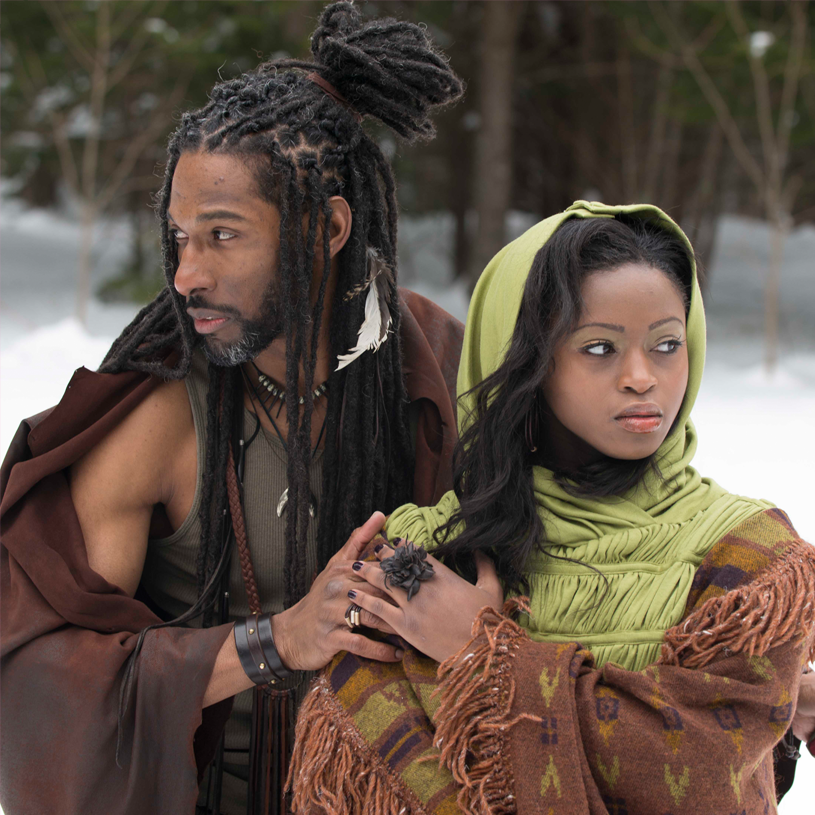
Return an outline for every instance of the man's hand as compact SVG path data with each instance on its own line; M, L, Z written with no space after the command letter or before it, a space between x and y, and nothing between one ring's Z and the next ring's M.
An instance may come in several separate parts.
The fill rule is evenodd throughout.
M812 740L815 735L815 673L811 670L803 675L800 686L797 707L792 722L793 734L805 744Z
M351 567L353 562L358 560L366 547L384 525L385 517L381 512L375 512L367 522L354 531L342 549L334 555L324 570L315 580L308 594L291 608L271 618L275 642L284 665L291 670L318 670L328 664L335 654L344 650L365 657L385 662L400 661L402 651L385 642L377 642L351 630L345 620L345 614L351 602L348 592L353 589L388 602L387 594L361 580ZM393 634L392 629L376 616L363 610L361 617L361 625Z

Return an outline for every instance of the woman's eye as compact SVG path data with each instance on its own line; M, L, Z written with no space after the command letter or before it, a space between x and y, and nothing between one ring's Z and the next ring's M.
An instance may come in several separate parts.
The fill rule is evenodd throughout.
M614 348L612 344L608 342L598 342L583 347L584 353L590 354L596 356L604 356L614 352Z
M673 354L684 344L681 340L675 339L669 339L661 342L656 346L655 350L661 353Z

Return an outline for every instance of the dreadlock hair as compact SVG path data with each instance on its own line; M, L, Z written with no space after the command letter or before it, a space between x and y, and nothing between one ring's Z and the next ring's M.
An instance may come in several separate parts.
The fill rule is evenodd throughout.
M692 281L692 259L684 243L657 221L621 214L613 218L569 219L562 224L536 254L529 272L513 333L502 365L472 389L473 407L468 426L462 432L454 454L454 486L460 509L433 534L440 545L434 554L465 575L474 576L473 552L481 550L493 557L499 577L513 590L525 588L524 568L531 554L547 547L547 537L533 488L533 466L543 462L530 451L525 430L530 413L535 428L550 420L540 391L550 371L557 343L577 326L583 310L582 286L588 275L612 272L627 263L642 263L661 271L674 285L688 311ZM560 487L575 495L605 497L622 496L651 470L660 479L657 453L643 459L623 460L607 456L577 469L566 469L557 462L547 463Z
M139 314L114 343L100 371L140 370L172 380L187 376L198 339L173 284L178 265L177 245L167 221L173 175L182 152L204 151L243 157L253 170L261 196L280 209L279 293L286 343L286 407L289 420L287 477L289 488L286 534L285 601L287 608L308 591L304 557L310 494L308 472L311 453L312 390L318 340L330 267L329 240L322 240L322 275L313 307L310 298L319 223L331 220L330 196L343 195L354 212L350 237L338 257L338 278L332 306L330 345L334 357L352 347L363 319L370 247L394 273L389 297L393 333L375 354L367 353L329 378L322 495L318 526L318 560L321 567L375 508L388 511L411 498L413 457L401 360L399 299L396 283L397 206L393 173L381 151L360 125L364 116L377 118L407 141L432 138L435 132L429 112L460 97L464 87L420 26L391 19L364 22L357 7L342 1L325 8L310 42L314 61L279 60L261 64L255 71L213 87L208 106L185 114L170 140L163 187L157 199L167 288ZM201 508L202 537L198 557L199 608L212 607L218 582L211 579L221 558L221 520L227 512L226 474L233 418L242 408L241 371L210 363L207 408L207 442ZM304 371L304 408L298 409L299 371ZM302 214L308 214L308 231L303 235Z

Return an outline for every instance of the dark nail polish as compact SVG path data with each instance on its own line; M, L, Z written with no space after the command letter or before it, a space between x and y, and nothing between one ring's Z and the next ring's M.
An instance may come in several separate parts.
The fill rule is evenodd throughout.
M361 570L363 565L363 561L357 561L352 564L352 569L357 572Z
M393 544L394 548L398 547L404 539L400 537L398 537L394 539Z
M358 593L354 590L349 590L348 593L348 597L351 599L355 599Z
M383 546L384 545L380 543L375 546L373 550L375 554L377 554L382 550Z

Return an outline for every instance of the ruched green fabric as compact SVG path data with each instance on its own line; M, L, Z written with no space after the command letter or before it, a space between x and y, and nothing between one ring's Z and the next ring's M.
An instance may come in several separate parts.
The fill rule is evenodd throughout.
M664 631L680 621L696 568L715 543L738 524L773 504L731 495L711 480L702 478L690 464L696 449L696 431L689 417L701 383L705 352L705 319L692 250L683 232L664 212L650 205L609 206L595 202L578 201L565 211L539 223L497 254L482 274L470 304L458 381L460 397L501 365L515 325L525 283L535 254L563 222L570 218L614 217L621 213L649 219L680 237L687 246L694 274L687 323L689 382L675 429L662 444L657 455L664 480L649 476L622 498L577 498L564 491L546 468L533 468L535 494L547 537L547 553L580 562L567 563L545 554L536 555L527 566L532 614L522 622L535 640L578 641L591 649L599 666L611 661L629 670L639 670L657 659ZM392 513L386 527L389 536L402 536L433 549L433 532L459 509L455 494L449 491L435 507L402 506ZM467 396L460 400L459 424L466 426L469 407Z

